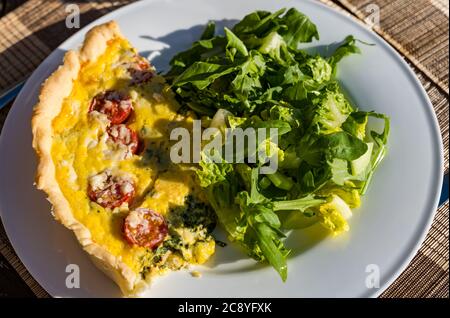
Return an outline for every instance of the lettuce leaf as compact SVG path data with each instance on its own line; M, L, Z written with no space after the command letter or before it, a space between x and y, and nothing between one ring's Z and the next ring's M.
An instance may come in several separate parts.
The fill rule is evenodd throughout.
M199 117L208 116L213 126L222 129L278 128L278 144L267 138L254 149L244 145L240 150L235 149L234 156L244 157L244 163L214 163L203 157L196 170L198 182L231 240L237 242L256 260L269 263L278 273L283 281L287 278L287 257L290 250L284 245L285 229L304 226L319 222L335 235L348 230L347 218L351 215L351 209L359 206L376 170L386 155L390 123L387 115L357 110L344 93L336 76L338 64L343 58L360 52L358 40L349 35L328 57L302 50L302 45L320 37L317 28L309 18L294 8L274 12L256 11L247 15L232 28L224 28L223 35L216 34L216 25L212 22L208 23L200 38L188 49L175 55L171 61L171 69L165 76L183 110L189 108ZM270 149L278 155L278 171L269 175L259 175L259 169L265 164L264 160L249 161L259 149ZM374 120L382 121L384 125L382 132L368 129Z

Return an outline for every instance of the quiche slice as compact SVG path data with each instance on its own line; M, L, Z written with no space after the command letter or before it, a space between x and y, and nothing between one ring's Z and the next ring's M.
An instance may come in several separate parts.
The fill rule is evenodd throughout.
M211 232L215 225L215 215L195 181L195 174L190 166L173 164L169 159L171 129L178 127L191 127L194 116L186 112L182 115L170 89L148 61L140 56L120 32L118 25L114 21L95 27L88 32L80 50L67 52L63 64L44 82L32 119L33 145L39 159L36 182L38 188L44 190L53 206L53 216L74 233L82 247L92 258L95 264L115 281L125 295L135 295L148 285L155 276L193 264L202 264L214 253L215 245Z

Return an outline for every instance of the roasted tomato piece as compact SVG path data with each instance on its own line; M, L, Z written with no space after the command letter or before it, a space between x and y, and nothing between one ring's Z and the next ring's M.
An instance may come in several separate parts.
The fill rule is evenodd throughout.
M135 187L133 181L126 176L114 175L108 170L106 170L89 178L88 195L91 200L106 208L113 208L121 206L124 203L130 202L134 195L135 191Z
M153 249L155 248L163 242L168 233L168 227L164 218L158 213L152 210L144 208L138 208L138 209L131 211L124 221L124 228L123 230L125 238L130 244Z
M129 116L133 108L131 98L127 95L123 93L116 91L106 91L97 95L92 99L89 110L90 112L95 111L105 114L112 124L119 124L124 122Z
M131 76L131 85L137 85L145 83L149 81L154 75L154 70L151 66L151 65L146 59L142 58L137 58L136 62L132 63L128 70Z
M128 157L128 155L136 154L139 147L139 141L137 133L135 131L123 124L119 124L117 125L113 125L109 127L107 131L110 139L116 144L125 146L127 149L127 153L125 157Z

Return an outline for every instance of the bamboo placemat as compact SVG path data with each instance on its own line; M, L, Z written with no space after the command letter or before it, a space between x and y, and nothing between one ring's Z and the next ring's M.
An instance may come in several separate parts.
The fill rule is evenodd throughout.
M449 151L449 117L448 60L449 31L448 0L319 0L345 13L361 23L365 24L383 37L402 55L416 73L426 90L432 102L439 121L445 149L445 171L448 171ZM27 78L46 56L64 40L78 30L65 28L66 4L75 3L80 7L82 26L110 11L133 1L128 0L116 1L98 1L30 0L0 19L0 86L1 91ZM380 297L449 297L449 206L448 202L438 210L431 229L421 248L408 267L394 283ZM14 252L0 224L0 252L38 297L49 297L47 293L29 274ZM0 110L0 130L11 106Z

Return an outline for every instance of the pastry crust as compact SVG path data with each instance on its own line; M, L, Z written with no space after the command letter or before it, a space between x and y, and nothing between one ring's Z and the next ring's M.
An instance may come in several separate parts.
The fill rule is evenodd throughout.
M89 229L75 219L70 206L63 194L56 179L55 172L55 166L51 154L53 133L52 126L52 121L60 112L65 98L70 95L74 82L77 78L82 64L87 62L94 61L105 51L110 40L123 37L116 22L112 21L93 28L88 32L81 48L77 51L68 51L65 55L63 64L46 80L41 89L38 103L34 109L32 120L33 146L39 158L36 179L37 188L45 191L48 195L48 200L53 204L53 214L55 218L68 228L72 230L85 251L90 255L95 265L103 271L117 283L125 295L133 295L146 286L147 282L129 268L120 258L113 255L102 246L93 241Z

